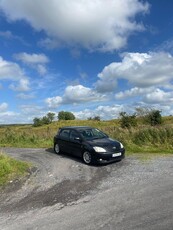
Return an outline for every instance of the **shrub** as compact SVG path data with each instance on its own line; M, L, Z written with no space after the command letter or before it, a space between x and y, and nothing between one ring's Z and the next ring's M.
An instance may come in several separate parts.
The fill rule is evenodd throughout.
M145 118L146 118L146 122L150 124L152 126L159 125L163 122L162 121L161 111L157 110L153 110L151 111L147 114Z
M129 128L133 127L137 125L136 116L135 114L131 115L129 115L125 112L121 112L120 115L120 123L122 128Z
M75 117L73 113L64 111L60 111L58 114L58 120L75 120Z

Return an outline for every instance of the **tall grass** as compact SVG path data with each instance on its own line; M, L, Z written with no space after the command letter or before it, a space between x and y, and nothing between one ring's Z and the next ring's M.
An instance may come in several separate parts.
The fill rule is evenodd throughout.
M53 143L53 138L59 128L63 126L71 126L75 125L80 126L92 126L100 129L108 134L111 138L117 139L123 143L128 153L129 152L165 152L173 153L173 118L172 121L172 125L170 119L166 119L169 120L168 126L165 122L163 125L155 127L148 126L141 124L135 128L125 129L121 128L118 120L104 121L78 121L80 120L53 122L52 124L39 127L32 127L31 125L23 126L16 126L4 127L0 128L0 146L29 147L37 147L48 148L52 147Z
M30 166L30 164L25 162L19 161L16 160L6 155L1 152L0 153L0 186L2 186L8 183L8 182L17 178L19 178L25 175Z

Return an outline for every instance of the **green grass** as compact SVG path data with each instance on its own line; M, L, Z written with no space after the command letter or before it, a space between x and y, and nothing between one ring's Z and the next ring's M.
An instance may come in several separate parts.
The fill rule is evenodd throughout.
M126 149L126 154L129 155L136 154L143 162L150 160L154 156L161 156L165 154L168 156L173 154L173 117L164 117L162 125L154 127L147 125L142 124L142 122L138 122L138 126L134 128L126 129L122 129L120 126L119 120L101 121L83 121L79 120L54 122L51 124L39 127L32 127L32 125L20 125L0 126L0 147L12 147L49 148L53 147L53 138L59 128L63 126L90 126L95 127L100 129L111 137L120 141L123 143ZM7 183L25 175L30 167L29 163L18 161L9 157L2 153L0 153L0 186L4 185Z
M9 183L9 182L21 177L25 176L29 169L31 165L28 163L16 160L8 156L1 152L0 153L0 186L3 186Z
M138 122L138 126L134 128L126 129L122 129L120 126L119 120L101 121L83 121L79 120L69 121L57 121L52 123L52 124L39 127L32 127L32 125L26 125L4 126L0 128L0 147L31 147L35 148L39 147L44 148L48 148L52 147L53 143L53 138L59 128L63 126L71 126L75 125L80 126L92 126L100 129L111 137L120 141L123 143L126 149L127 153L140 153L138 152L147 153L173 153L173 117L164 117L162 125L154 127L147 125L142 124L142 122Z

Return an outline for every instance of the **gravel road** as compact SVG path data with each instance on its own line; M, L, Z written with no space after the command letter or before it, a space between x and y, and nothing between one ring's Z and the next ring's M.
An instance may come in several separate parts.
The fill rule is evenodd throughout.
M68 230L157 230L173 230L173 156L162 156L151 158L147 160L142 160L141 157L135 156L127 157L120 162L115 163L102 166L88 166L84 164L78 159L63 155L58 155L54 154L52 149L32 149L2 148L1 150L9 155L21 160L32 162L33 166L32 173L23 181L15 181L5 190L0 190L0 229L3 230Z

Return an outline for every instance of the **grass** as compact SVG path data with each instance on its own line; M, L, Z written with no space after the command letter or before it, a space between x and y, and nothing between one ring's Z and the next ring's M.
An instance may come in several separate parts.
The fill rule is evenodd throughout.
M134 128L126 129L122 129L120 126L119 120L101 121L83 121L79 120L69 121L57 121L45 126L37 127L32 127L32 125L20 125L0 126L0 147L26 147L35 148L39 147L44 148L48 148L53 147L53 138L59 128L63 126L90 126L98 128L109 135L109 136L122 142L125 146L127 155L137 154L143 162L150 160L154 156L158 155L161 156L165 154L173 154L173 116L163 118L163 124L159 126L153 127L146 125L142 124L142 122L138 122L138 126ZM25 175L30 167L30 164L13 159L0 152L0 186L7 184L7 183Z
M9 182L19 178L25 176L29 169L31 165L28 163L16 160L8 156L1 152L0 153L0 186L3 186L9 183Z
M69 121L57 121L52 123L52 124L39 127L32 127L32 125L26 125L4 126L0 128L0 147L31 147L35 148L39 147L44 148L48 148L52 147L53 143L53 136L56 134L59 127L66 126L71 126L75 125L80 126L92 126L100 129L105 132L111 137L120 141L123 143L128 153L140 153L138 152L147 153L173 153L173 117L165 117L162 125L156 127L152 127L148 125L144 125L140 121L138 126L134 128L126 129L121 128L118 120L102 121L83 121L79 120Z

